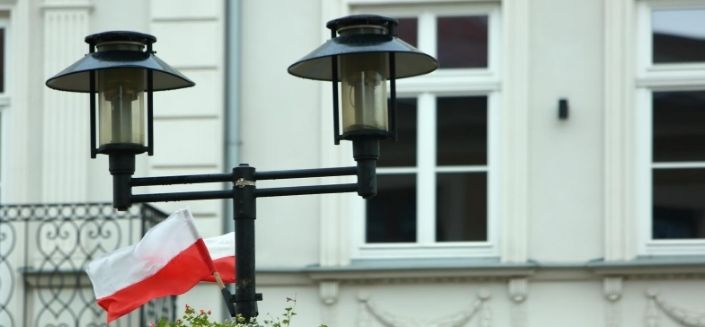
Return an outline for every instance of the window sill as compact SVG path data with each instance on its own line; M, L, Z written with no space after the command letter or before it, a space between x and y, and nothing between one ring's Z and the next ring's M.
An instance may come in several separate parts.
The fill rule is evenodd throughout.
M501 262L498 258L449 258L374 260L353 260L350 265L334 267L324 267L317 265L302 267L257 268L257 273L260 283L268 285L310 285L323 281L350 282L354 283L367 280L387 280L417 282L421 281L496 280L506 280L518 278L527 278L531 280L598 280L605 277L644 278L671 278L675 276L702 278L705 274L705 255L695 256L645 256L623 261L606 261L602 258L584 262L545 262L531 261L520 263Z
M489 242L477 242L473 243L459 242L448 242L446 243L418 244L416 243L389 243L367 244L360 246L353 255L353 260L380 259L386 259L399 260L410 259L421 260L435 258L457 258L478 259L498 257L499 253L497 247Z
M643 255L652 256L696 256L705 253L705 240L665 240L653 241L653 240L646 243L641 251Z
M353 260L350 265L342 267L332 267L310 266L304 270L312 280L341 280L417 278L484 278L489 277L506 279L518 276L528 276L533 274L536 267L536 263L508 263L502 262L497 258L436 258L432 259L357 260Z
M705 256L701 255L665 255L661 256L640 256L632 260L622 261L606 261L601 259L588 262L587 267L598 275L647 275L651 276L666 275L692 275L705 273Z

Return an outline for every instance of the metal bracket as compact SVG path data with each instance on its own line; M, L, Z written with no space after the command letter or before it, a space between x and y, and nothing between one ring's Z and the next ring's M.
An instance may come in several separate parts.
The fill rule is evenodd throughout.
M238 294L235 294L231 296L231 301L234 303L252 302L257 301L262 301L263 297L261 293L254 293L254 298L248 297L238 296Z
M243 179L245 178L240 178L235 182L235 186L239 188L243 188L247 186L254 186L256 185L255 181L247 180Z

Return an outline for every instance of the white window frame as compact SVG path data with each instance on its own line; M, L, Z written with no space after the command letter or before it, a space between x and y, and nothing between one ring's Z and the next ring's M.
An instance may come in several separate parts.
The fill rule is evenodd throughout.
M3 58L4 76L2 76L4 85L4 90L0 94L0 203L4 203L7 175L7 170L6 168L9 164L9 156L7 155L9 138L7 134L9 121L7 113L9 111L10 103L9 88L11 87L9 82L9 65L8 67L10 52L7 47L11 44L10 39L11 35L10 34L9 13L6 11L0 11L0 28L5 30L3 49L4 49L4 53Z
M417 241L412 243L365 243L365 203L359 199L350 207L354 222L351 226L351 259L433 258L444 257L499 257L500 216L499 209L499 153L500 75L500 6L492 4L462 3L444 4L429 4L425 5L373 7L375 13L396 17L418 17L418 48L432 56L436 56L436 17L466 15L488 15L488 67L479 69L456 68L439 70L427 75L397 81L397 98L416 97L418 102L417 108L418 146L416 167L404 168L378 168L378 173L415 173L417 180ZM440 167L436 165L435 155L436 151L436 98L448 96L487 96L488 152L486 166L460 167ZM474 172L487 172L487 240L482 242L435 242L436 215L435 210L435 182L437 172ZM371 12L369 7L352 7L351 13Z
M705 2L693 0L670 1L644 1L637 4L637 57L635 98L636 114L636 158L637 166L635 184L637 202L636 213L638 224L638 254L645 255L687 255L702 254L705 249L705 239L695 240L652 240L652 226L653 222L652 211L652 169L705 167L705 162L689 162L653 163L652 156L652 92L669 91L688 91L705 90L705 63L664 64L652 65L652 43L651 14L653 10L664 9L705 9Z

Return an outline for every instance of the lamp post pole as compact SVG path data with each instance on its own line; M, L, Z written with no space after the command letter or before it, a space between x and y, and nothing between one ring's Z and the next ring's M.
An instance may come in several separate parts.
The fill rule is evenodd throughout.
M288 68L288 73L299 77L332 82L334 144L338 144L341 139L352 141L355 166L260 172L245 163L233 168L231 173L152 177L132 177L135 171L135 156L142 153L153 154L153 92L195 86L193 82L158 58L152 48L156 37L138 32L116 31L89 35L85 40L89 45L89 54L45 82L48 87L63 91L89 93L91 157L99 153L109 155L109 170L113 178L113 206L119 210L126 210L134 203L216 199L232 199L234 203L236 273L236 293L232 296L226 287L221 290L232 317L240 316L248 320L258 315L257 302L263 299L256 291L255 268L255 235L256 199L262 197L354 192L367 199L377 194L376 162L379 156L379 140L396 137L395 108L396 96L395 79L429 73L439 66L436 60L399 39L396 34L397 20L375 15L356 15L333 20L326 25L331 31L331 39ZM356 183L347 183L264 188L256 188L257 180L267 180L343 176L357 176ZM232 189L210 191L134 194L132 188L180 184L232 182ZM341 99L343 111L339 111L338 83L342 84ZM147 144L143 145L145 128L147 133ZM387 80L392 93L387 97ZM145 91L147 108L144 113ZM389 100L391 111L386 108Z
M256 283L255 276L255 230L256 208L255 185L255 168L245 164L241 164L233 169L234 195L234 213L236 261L238 283L235 290L235 315L241 315L245 317L253 317L258 315L257 301L262 299L261 295L256 293L255 287Z

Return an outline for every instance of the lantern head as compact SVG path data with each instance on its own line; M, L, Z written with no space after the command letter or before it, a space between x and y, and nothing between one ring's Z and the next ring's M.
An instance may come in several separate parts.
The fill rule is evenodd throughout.
M436 59L416 49L396 36L397 20L377 15L353 15L329 21L327 26L331 31L331 39L288 68L288 73L300 77L333 82L334 134L336 144L342 139L376 138L381 139L395 135L395 106L396 100L395 79L430 73L438 67ZM342 136L339 132L338 90L338 81L342 86ZM390 83L390 91L388 95L387 79ZM388 107L388 101L391 105L391 111Z
M113 31L89 35L84 39L89 45L89 53L72 65L46 81L48 87L62 91L90 93L91 127L91 156L95 157L96 153L111 154L137 154L145 152L153 154L153 117L152 92L188 87L196 85L187 78L154 55L152 44L157 41L154 36L137 32L119 31ZM98 146L96 146L96 93L98 98ZM148 135L145 139L145 129Z

